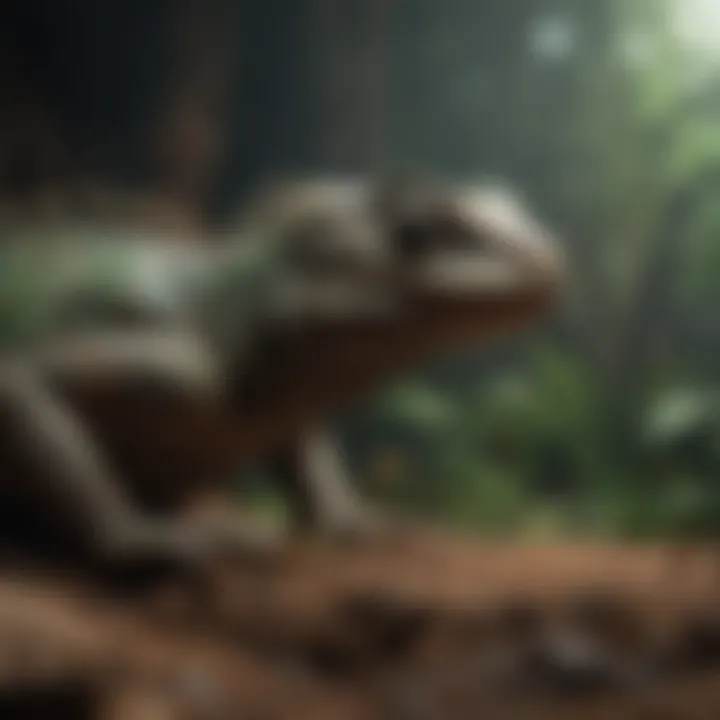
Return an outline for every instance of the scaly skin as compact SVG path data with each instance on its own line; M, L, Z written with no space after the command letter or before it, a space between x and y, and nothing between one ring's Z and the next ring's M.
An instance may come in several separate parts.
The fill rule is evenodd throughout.
M145 520L139 509L171 513L204 487L221 486L236 469L265 462L279 474L299 517L334 531L365 530L373 520L353 491L338 451L321 429L331 417L377 386L443 353L489 341L532 325L550 309L562 274L559 253L542 228L531 222L520 205L475 189L409 188L384 206L373 202L372 186L364 182L304 183L269 195L255 222L304 229L334 254L343 249L359 279L350 309L334 317L334 301L309 302L302 293L289 300L279 295L263 329L240 354L226 351L219 366L229 369L227 386L218 380L217 357L197 351L197 336L184 330L166 340L139 332L136 344L120 341L123 348L136 348L141 360L152 354L153 391L127 371L128 364L96 353L91 362L76 362L92 355L86 348L44 354L41 366L45 377L52 377L60 393L38 393L35 381L15 365L4 388L16 415L31 405L37 413L34 449L53 435L53 401L61 397L66 426L69 407L77 414L74 437L65 441L65 468L48 484L48 467L22 466L36 493L51 485L65 521L85 532L99 554L114 560L164 554L203 557L227 543L245 549L265 540L239 528L232 538L205 528ZM147 349L160 341L169 343L167 352ZM57 444L41 451L57 458ZM57 404L54 428L64 421ZM92 428L93 437L80 438L85 426ZM178 368L177 357L195 359ZM108 458L112 458L113 479L109 479ZM305 289L317 281L304 278ZM99 451L90 459L88 447Z

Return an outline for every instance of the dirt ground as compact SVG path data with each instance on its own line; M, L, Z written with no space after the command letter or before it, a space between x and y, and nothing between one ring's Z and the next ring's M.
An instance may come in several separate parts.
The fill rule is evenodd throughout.
M199 578L167 578L151 582L110 584L5 558L0 569L0 718L139 720L302 720L306 719L493 720L557 719L717 720L720 715L720 553L711 547L547 546L494 545L424 530L400 542L360 548L305 544L293 547L275 567L217 566Z

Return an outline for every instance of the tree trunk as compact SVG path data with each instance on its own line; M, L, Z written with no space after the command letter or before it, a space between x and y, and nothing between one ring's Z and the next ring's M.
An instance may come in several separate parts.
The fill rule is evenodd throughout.
M327 170L350 172L372 171L380 167L385 157L387 125L387 95L389 15L392 4L381 0L368 0L343 4L327 0L314 0L311 9L311 27L309 38L314 46L311 75L316 88L315 95L318 110L316 127L317 151L320 166Z
M225 142L231 42L229 31L231 27L228 2L203 0L179 0L173 8L172 41L170 52L172 62L161 96L160 111L150 134L151 176L154 203L152 209L165 221L179 223L191 229L202 227L206 208L217 177Z
M164 203L164 223L173 215L198 224L222 145L223 96L227 78L229 0L162 0L143 6L112 0L101 3L85 0L70 3L62 0L5 0L0 9L0 66L4 80L0 95L0 202L32 220L51 200L61 199L65 212L138 213L150 220ZM154 191L164 202L136 203L132 198Z

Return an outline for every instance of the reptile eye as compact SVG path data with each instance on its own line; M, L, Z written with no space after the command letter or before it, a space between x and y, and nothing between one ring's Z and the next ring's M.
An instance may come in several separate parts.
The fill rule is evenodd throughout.
M398 230L397 237L397 244L398 250L403 258L409 261L418 260L434 252L451 251L476 250L482 246L476 233L459 221L451 217L427 217L403 224Z
M398 250L403 258L412 261L424 256L427 252L431 250L436 241L436 237L432 228L425 223L419 222L414 222L403 226L398 230L397 241Z

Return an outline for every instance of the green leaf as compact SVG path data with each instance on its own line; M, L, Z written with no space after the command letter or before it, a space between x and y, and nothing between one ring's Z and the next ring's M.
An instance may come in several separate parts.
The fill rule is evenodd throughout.
M720 406L720 396L717 391L683 388L670 391L663 395L648 409L644 425L644 434L647 441L655 445L666 445L682 440L716 417Z

